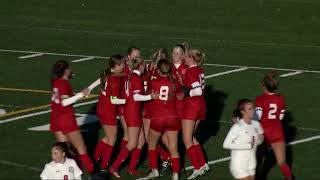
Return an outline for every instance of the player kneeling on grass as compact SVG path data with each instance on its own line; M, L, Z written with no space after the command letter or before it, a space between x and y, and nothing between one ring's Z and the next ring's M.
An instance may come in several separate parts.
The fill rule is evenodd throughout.
M159 98L152 101L151 106L153 107L151 113L151 119L150 130L148 136L148 150L149 166L151 170L152 170L148 176L140 179L149 179L159 177L158 164L158 157L157 146L160 138L165 132L168 139L168 143L167 147L170 153L170 159L172 166L173 173L171 178L174 180L179 180L180 160L178 150L178 132L180 128L180 122L176 106L176 98L184 98L181 90L180 85L178 80L174 80L171 74L171 69L172 65L170 61L166 59L160 59L157 65L159 73L159 77L151 81L151 91L155 92L159 92Z
M223 143L223 148L231 150L231 156L230 169L231 173L235 179L244 180L255 180L256 164L256 152L257 146L263 142L263 132L262 128L258 122L253 120L254 114L254 105L252 101L248 99L243 99L239 101L239 102L237 107L235 111L240 120L231 127L228 134Z
M78 99L89 94L89 89L85 89L80 93L74 96L69 82L72 72L67 62L63 60L58 60L54 65L52 71L52 93L51 104L50 127L50 131L54 133L57 142L70 142L76 149L80 157L79 158L86 169L88 173L92 174L94 170L93 164L87 152L86 146L76 122L75 113L72 105L67 105L69 103L67 98L73 96L71 100Z
M68 152L67 148L67 144L63 142L58 142L53 145L51 151L52 162L46 164L40 176L41 179L44 180L60 179L61 180L81 180L82 171L81 170L77 165L77 164L74 159L69 159L67 156L67 152Z

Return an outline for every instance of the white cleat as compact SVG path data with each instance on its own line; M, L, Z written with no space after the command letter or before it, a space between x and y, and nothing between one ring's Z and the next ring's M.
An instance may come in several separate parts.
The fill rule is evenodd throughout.
M177 173L173 173L172 176L172 180L179 180L179 174Z
M192 174L192 175L187 178L189 180L196 179L196 178L205 174L204 170L200 168L199 170L194 169L193 173Z
M210 168L208 164L206 162L200 169L204 171L205 174L207 172L210 171Z
M160 175L158 170L152 170L148 175L148 176L141 178L136 179L139 180L147 180L152 179L158 177L160 177Z

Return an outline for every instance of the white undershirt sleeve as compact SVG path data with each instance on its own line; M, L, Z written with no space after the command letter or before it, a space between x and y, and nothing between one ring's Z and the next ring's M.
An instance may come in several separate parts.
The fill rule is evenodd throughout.
M223 146L224 149L235 150L248 150L252 149L252 145L248 142L249 143L238 143L240 142L236 140L240 137L238 137L238 133L240 129L238 126L238 124L236 124L232 126L227 135L224 141Z
M202 93L202 88L200 87L196 87L198 88L191 89L189 95L190 93L190 97L199 96L201 96L203 92Z
M260 120L262 116L263 110L261 107L256 107L255 110L255 119L259 121Z
M121 105L126 103L126 101L127 100L118 98L115 96L110 96L110 100L112 104L117 105Z
M143 95L139 94L135 94L133 95L134 101L147 101L151 100L151 95Z
M84 95L83 93L77 93L77 94L69 98L65 99L62 100L62 106L64 107L72 104L76 102L85 96Z
M285 110L281 110L280 115L279 119L280 117L280 120L283 120L285 114Z
M99 85L100 85L101 81L100 78L98 79L90 85L89 84L88 88L91 92L92 90L93 89Z

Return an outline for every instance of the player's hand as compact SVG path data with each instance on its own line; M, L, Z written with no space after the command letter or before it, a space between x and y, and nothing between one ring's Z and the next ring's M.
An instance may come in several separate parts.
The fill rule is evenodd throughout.
M91 95L90 94L90 90L87 88L86 88L81 91L84 95L85 96Z
M150 95L152 99L158 99L159 97L159 92L152 91Z

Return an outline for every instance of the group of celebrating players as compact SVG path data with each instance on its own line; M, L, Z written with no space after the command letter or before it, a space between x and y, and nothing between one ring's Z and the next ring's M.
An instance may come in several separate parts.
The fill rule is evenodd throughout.
M94 163L99 163L101 171L107 170L114 178L120 178L119 169L122 163L131 155L127 171L131 175L143 175L137 168L142 149L147 143L149 166L151 170L147 176L139 179L151 179L160 176L158 165L158 157L162 159L163 164L171 166L173 180L179 179L179 173L181 169L178 147L178 138L180 130L186 150L186 154L195 170L187 179L194 179L203 175L210 170L200 144L194 135L200 122L206 119L206 104L204 96L205 80L204 72L201 66L206 56L198 50L189 48L187 42L174 46L171 58L168 54L167 49L163 48L156 51L152 56L149 64L141 57L139 47L129 47L127 56L113 55L107 61L106 67L102 75L94 84L100 84L100 93L96 109L96 113L100 121L105 136L99 140L94 153L94 159L91 159L87 152L86 146L76 122L74 109L67 101L74 96L69 83L72 72L68 63L62 60L55 62L52 71L52 89L50 129L55 136L57 142L69 142L77 151L79 160L90 175L94 173ZM235 112L234 124L225 140L224 147L232 150L230 169L235 179L254 179L255 171L255 157L250 161L247 157L255 156L255 147L263 141L263 135L266 142L270 144L274 151L281 170L286 179L291 179L291 171L285 160L285 146L281 124L285 108L283 97L275 93L278 83L275 74L267 74L262 83L264 94L256 99L256 109L250 100L241 100ZM120 122L123 129L123 136L119 153L114 162L110 163L111 156L116 142L118 131L118 122ZM89 95L92 88L86 88L76 95L78 98ZM261 124L253 120L253 114L257 114Z

